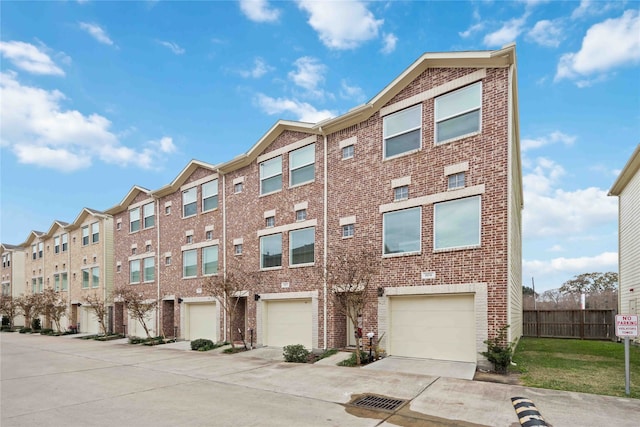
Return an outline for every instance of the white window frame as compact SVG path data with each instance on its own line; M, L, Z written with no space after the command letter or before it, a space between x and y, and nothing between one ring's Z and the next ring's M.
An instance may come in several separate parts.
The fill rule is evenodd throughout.
M141 283L142 278L141 263L139 259L135 259L137 260L130 260L129 263L129 283L132 284L136 284ZM134 265L137 265L137 274L138 274L137 280L134 281L133 272L136 271L136 270L133 269Z
M182 192L182 217L185 218L192 217L197 215L197 187L194 187L187 189ZM195 212L188 215L186 214L186 210L187 206L191 206L193 204Z
M68 289L68 274L67 272L63 272L62 274L61 272L61 290L63 291L67 291Z
M98 243L100 239L99 234L99 222L95 222L91 224L91 244Z
M461 172L453 174L447 176L447 190L453 190L457 189L464 188L466 184L466 176L465 172Z
M355 147L353 143L342 148L341 152L342 156L342 160L345 160L350 159L354 157L355 149Z
M455 90L435 98L434 103L434 140L436 145L442 144L464 138L473 135L479 134L482 130L482 94L483 92L482 81L477 82ZM438 134L439 124L471 113L477 111L478 111L478 128L476 130L462 134L456 135L450 138L439 140ZM477 106L463 110L461 110L443 117L439 117L439 110L443 107L439 105L443 102L455 100L455 97L464 91L475 87L479 85L479 102Z
M89 245L90 238L90 232L88 224L87 226L83 226L81 229L81 242L82 246L86 246Z
M271 228L275 226L275 216L270 216L265 218L265 228Z
M197 277L198 273L198 267L197 269L198 262L198 258L197 249L183 250L182 275L183 278L192 278ZM191 256L192 254L195 262L194 264L189 264L188 268L189 267L194 267L194 274L187 276L187 270L186 259L187 255Z
M203 184L201 189L202 195L202 212L206 212L211 211L217 209L219 205L218 194L218 178ZM215 206L209 209L205 209L205 203L210 199L215 199ZM209 194L212 189L213 193Z
M476 248L481 247L481 243L482 235L481 237L482 217L482 203L481 196L477 195L438 203L434 204L433 215L434 215L433 220L433 247L435 252L454 250ZM464 201L468 201L473 199L477 199L477 241L469 244L461 245L444 246L440 247L437 246L438 240L438 226L437 219L439 206L451 206ZM464 221L468 223L468 220Z
M302 266L313 265L315 261L315 227L308 227L300 229L296 230L289 231L289 266ZM294 256L293 252L294 250L293 245L296 235L304 232L308 232L310 231L313 237L313 260L309 262L310 261L304 262L294 262Z
M100 274L99 267L92 267L91 270L91 287L94 288L98 288L99 286L100 278Z
M141 278L142 282L146 283L149 282L154 282L155 280L155 257L147 257L142 259ZM147 268L151 268L153 278L152 276L151 278L147 277ZM152 265L147 265L148 261L152 263Z
M261 162L259 166L260 174L260 195L265 195L274 193L282 190L282 156L278 156L271 159ZM264 191L263 186L264 181L280 176L280 188L267 192ZM280 166L279 172L270 175L266 175L263 173L265 168L269 165L278 162L279 162Z
M354 237L355 233L355 224L351 223L352 224L346 224L342 225L342 237L343 239L350 238Z
M295 218L296 222L301 222L306 220L307 218L307 209L300 209L295 211Z
M396 187L393 189L394 197L394 201L398 201L405 200L409 198L409 187L408 185L404 185L402 186Z
M239 182L234 184L234 194L237 194L242 193L243 189L243 182Z
M143 205L142 209L143 223L143 229L147 229L151 228L155 226L155 202L152 202L147 204ZM148 210L150 207L151 211L149 215ZM149 225L148 222L153 222Z
M242 255L243 249L243 244L241 243L234 245L234 255Z
M274 234L266 235L260 237L260 268L261 270L282 268L283 262L282 239L282 233L276 233ZM263 258L264 254L263 247L263 242L267 239L271 239L277 236L280 240L280 265L268 266L265 267L263 263L264 259Z
M54 239L54 253L56 254L60 253L61 248L60 243L60 236L55 236Z
M290 188L303 185L311 182L315 181L315 143L313 143L298 149L289 152L289 186ZM313 177L304 181L294 183L293 179L295 172L296 172L309 167L312 166L313 170ZM297 156L302 156L308 154L306 153L310 152L314 155L312 160L302 164L294 166L294 158Z
M383 120L383 160L391 159L417 152L422 149L422 104L419 104L412 106L384 117ZM407 134L415 132L417 129L419 137L418 147L405 151L391 155L387 155L387 146L388 140ZM404 114L413 110L418 110L419 117L418 126L412 126L395 133L387 134L387 123L402 114Z
M54 289L57 293L60 289L60 274L56 273L55 275L54 273Z
M134 233L140 231L141 227L141 211L139 207L129 210L129 221L130 227L129 231L130 233ZM136 224L137 222L137 227L138 228L134 229L134 224Z
M89 289L91 285L91 274L90 269L82 269L81 272L82 276L81 280L81 288L84 289Z
M203 276L210 276L217 275L219 270L219 249L218 245L214 245L210 246L207 246L202 248L202 272ZM216 258L215 265L215 272L211 273L209 273L205 272L206 266L205 258L205 254L208 250L212 250L215 249L215 254Z
M420 254L422 246L422 207L420 206L384 213L383 216L382 251L383 257L389 257L409 255ZM393 252L385 252L386 243L387 223L387 219L397 215L401 213L405 213L411 211L415 211L416 209L418 212L418 228L419 226L418 235L418 246L416 250L412 250Z

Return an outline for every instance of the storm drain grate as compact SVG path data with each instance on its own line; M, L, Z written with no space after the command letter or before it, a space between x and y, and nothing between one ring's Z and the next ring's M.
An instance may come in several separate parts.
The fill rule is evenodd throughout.
M365 395L352 403L353 406L369 409L378 410L388 411L392 412L404 404L407 400L389 398L372 395Z

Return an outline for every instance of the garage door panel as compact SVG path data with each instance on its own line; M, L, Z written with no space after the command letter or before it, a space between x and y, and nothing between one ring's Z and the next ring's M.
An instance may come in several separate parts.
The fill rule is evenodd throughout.
M475 339L475 315L473 295L457 295L417 296L392 297L390 301L390 354L400 356L429 358L445 360L454 360L474 362L477 360Z
M265 303L265 345L280 347L293 344L301 344L308 348L312 347L312 319L311 300L272 300Z
M217 313L215 303L209 303L205 304L189 304L187 316L188 316L187 327L187 339L191 340L198 339L209 339L215 342L218 342L218 330Z
M141 337L146 337L146 333L142 324L139 320L132 318L127 312L128 318L128 335L132 336ZM156 336L155 325L156 312L157 311L153 310L145 316L145 323L148 329L151 336Z

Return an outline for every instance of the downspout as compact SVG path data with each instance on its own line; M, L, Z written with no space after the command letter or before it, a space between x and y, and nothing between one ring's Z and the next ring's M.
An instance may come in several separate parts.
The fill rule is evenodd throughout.
M164 308L160 302L160 256L161 252L160 247L160 208L159 203L160 199L154 195L151 196L154 198L155 203L156 217L156 242L157 240L156 249L156 271L157 293L157 299L159 307L156 308L156 330L158 334L162 333L164 335L165 330L161 330L160 314L161 310L163 312Z
M109 217L102 217L103 238L101 240L103 256L102 267L102 272L101 272L103 279L102 281L103 285L103 303L105 308L107 308L107 319L102 319L105 325L106 332L109 333L109 325L105 323L108 322L108 312L107 289L107 241L107 234L105 225ZM109 267L113 269L113 266Z
M508 87L508 107L507 163L507 256L507 274L506 281L507 287L506 291L507 325L511 325L512 321L512 315L511 311L512 307L511 295L513 291L511 288L511 281L512 265L511 265L513 245L512 238L511 209L514 202L511 188L513 184L512 175L513 137L512 138L513 126L513 115L512 111L513 103L513 81L514 65L509 66ZM513 342L512 328L507 329L507 342Z
M328 323L327 318L327 302L327 256L328 244L327 240L328 232L328 226L327 222L328 212L328 160L327 162L328 155L327 150L328 140L321 127L319 129L323 137L323 167L324 171L323 194L323 347L325 351L328 347L327 342L328 333L327 328Z
M223 269L223 280L226 280L227 275L226 254L227 245L226 236L226 175L222 174L218 168L217 170L218 175L222 175L222 210L223 222L222 237L223 245L222 243ZM227 315L226 310L223 310L223 334L226 338L227 326ZM232 340L232 334L230 330L229 335L230 333L229 339Z

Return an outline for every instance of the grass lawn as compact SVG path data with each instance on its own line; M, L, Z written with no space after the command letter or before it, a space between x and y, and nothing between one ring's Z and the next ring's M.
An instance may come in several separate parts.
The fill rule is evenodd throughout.
M521 380L524 385L534 387L625 397L625 378L624 343L570 339L534 338L523 337L518 344L513 360L517 365L516 369L522 373ZM640 347L630 345L630 359L631 397L640 398Z

